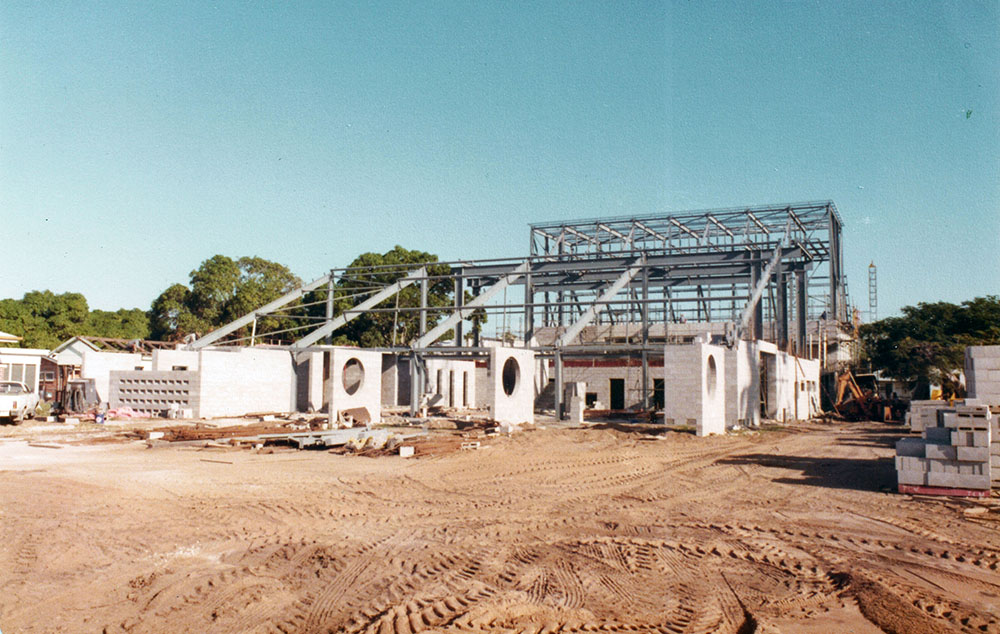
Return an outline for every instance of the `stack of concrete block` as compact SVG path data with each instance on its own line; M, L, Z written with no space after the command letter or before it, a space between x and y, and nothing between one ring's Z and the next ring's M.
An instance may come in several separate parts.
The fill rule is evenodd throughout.
M992 485L993 488L1000 488L1000 405L990 405L989 409L991 413L990 426L990 469Z
M914 487L939 489L989 491L992 483L991 456L991 429L996 427L995 419L987 406L962 405L946 410L938 410L938 425L924 428L921 439L909 438L900 440L897 444L896 467L900 492L914 492Z
M1000 405L1000 346L968 346L965 351L965 372L967 391L969 398L976 399L990 405Z
M922 432L925 428L937 426L937 411L947 407L947 402L943 400L915 400L910 402L909 410L906 414L905 419L906 424L911 431Z
M1000 423L1000 372L1000 346L968 346L965 351L965 373L968 396L968 403L985 406L991 410L992 416L990 427L991 442L990 446L990 461L994 487L1000 487Z

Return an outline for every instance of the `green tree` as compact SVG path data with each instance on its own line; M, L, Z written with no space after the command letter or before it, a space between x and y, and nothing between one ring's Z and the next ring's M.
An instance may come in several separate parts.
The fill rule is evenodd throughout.
M448 265L438 263L437 255L396 246L384 254L370 252L359 255L350 264L335 286L334 314L338 315L366 299L379 289L396 281L425 264L431 276L442 276L442 279L431 279L428 283L427 306L442 307L442 311L428 314L427 329L432 328L453 305L453 282L445 277L450 273ZM334 343L367 347L382 347L407 344L419 334L419 312L400 311L368 313L359 316L337 332ZM414 308L420 306L420 284L412 284L375 308ZM324 316L326 291L318 291L310 294L306 301L310 316L317 317Z
M944 302L920 303L916 306L907 306L902 309L903 316L885 319L861 326L859 332L865 355L872 368L894 378L922 383L942 383L964 366L964 348L969 345L987 345L1000 344L1000 296L986 296L963 302L959 305Z
M176 341L192 333L203 335L256 309L301 285L301 281L285 266L259 257L245 257L235 260L223 255L217 255L206 260L195 270L190 273L190 287L177 283L164 290L154 301L149 312L152 334L155 339ZM290 327L294 324L290 317L275 317L262 318L258 324L258 332L266 333ZM238 337L249 335L249 329L245 328L234 334Z
M0 330L23 337L21 346L48 349L75 335L86 334L89 311L85 297L78 293L67 293L57 294L46 290L27 292L21 300L6 299L0 302Z
M190 285L191 293L188 298L188 309L197 317L212 327L224 324L232 313L232 304L240 287L241 275L239 264L230 258L222 255L216 255L202 263L198 268L190 273Z
M185 285L177 283L172 285L165 290L153 301L149 315L151 327L151 337L156 340L169 341L179 340L189 333L203 331L206 325L194 316L189 307L191 300L191 291Z
M86 333L94 336L127 339L149 339L151 331L149 313L140 309L121 309L114 311L92 310L88 316L86 328Z

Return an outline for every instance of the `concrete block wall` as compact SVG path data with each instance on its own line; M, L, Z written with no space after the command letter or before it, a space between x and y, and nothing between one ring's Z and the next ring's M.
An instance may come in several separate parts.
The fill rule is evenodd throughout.
M409 393L406 394L406 403L400 403L403 395L399 393L399 377L403 360L399 355L384 353L382 359L381 386L381 403L382 407L393 407L409 403ZM408 372L408 364L402 367Z
M735 348L726 349L725 364L725 398L727 427L741 426L758 426L760 422L760 381L758 344L754 342L740 341Z
M437 358L428 358L426 362L427 372L426 392L439 397L430 402L435 405L459 409L476 407L476 391L477 387L476 366L474 361Z
M324 401L324 394L323 389L325 377L328 371L324 364L324 356L322 352L312 351L304 351L296 354L295 359L296 389L296 410L308 412L318 412L322 410Z
M640 366L599 366L585 367L564 365L563 372L563 383L582 382L587 384L587 392L595 394L599 404L595 409L611 409L611 379L620 379L624 381L624 409L636 409L641 407L642 371ZM654 377L658 378L656 374L659 368L651 367L649 371L649 388L651 397ZM544 406L551 408L551 401Z
M490 369L490 363L488 359L485 363L481 361L476 366L476 404L477 408L491 410L493 406L493 398L492 375Z
M226 416L237 416L257 412L287 412L296 410L294 382L295 375L291 353L283 350L256 348L212 348L199 351L200 397L200 417L206 418Z
M153 351L152 367L152 371L173 371L174 367L186 367L188 371L197 371L199 368L200 356L200 352L195 350L174 350L158 349Z
M489 370L490 412L491 418L496 421L516 424L534 421L535 373L535 356L533 351L521 348L496 347L490 350ZM510 395L504 390L504 370L505 366L516 371Z
M698 436L726 433L726 392L725 388L726 360L725 348L701 343L680 345L666 345L664 351L664 374L665 394L664 422L668 425L695 425Z
M193 416L200 416L200 372L164 371L111 371L109 376L110 390L110 408L115 409L126 406L146 416L153 417L162 415L174 405L181 410L190 409Z
M1000 346L968 346L965 351L965 371L967 394L969 398L980 400L989 405L1000 405Z
M820 404L820 379L821 361L813 360L788 355L795 361L793 381L798 381L797 406L794 410L798 412L798 419L808 419L821 413Z
M346 347L336 347L325 350L325 354L329 355L329 378L326 382L325 389L327 396L326 400L331 420L336 421L340 410L362 407L366 407L373 423L381 422L382 387L382 352ZM361 384L353 394L349 394L344 384L345 367L354 358L360 363L363 374Z
M762 359L767 367L767 417L779 420L807 419L819 413L819 381L820 361L804 359L781 351L767 352L771 346L761 345Z
M151 371L153 366L153 356L136 353L107 352L84 349L82 353L81 372L81 378L94 379L99 400L103 403L110 403L110 372L115 371L135 371L137 367L144 371Z

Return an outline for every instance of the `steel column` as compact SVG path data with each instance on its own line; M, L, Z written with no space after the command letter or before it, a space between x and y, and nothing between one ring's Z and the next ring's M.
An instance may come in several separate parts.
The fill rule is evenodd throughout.
M806 271L800 270L795 272L797 287L796 291L797 299L797 329L796 344L797 348L796 353L798 357L806 357L807 315L808 299L806 277Z
M563 375L562 356L561 352L557 349L554 354L554 385L555 389L554 398L554 409L557 420L562 420L563 416Z

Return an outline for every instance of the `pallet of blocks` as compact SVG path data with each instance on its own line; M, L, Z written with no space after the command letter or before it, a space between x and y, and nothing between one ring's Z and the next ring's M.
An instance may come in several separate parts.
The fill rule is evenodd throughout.
M895 458L899 492L907 493L988 497L993 484L991 464L997 462L991 454L1000 449L1000 445L994 446L991 442L991 436L996 437L997 421L989 407L980 405L961 405L945 410L938 410L936 426L924 428L921 438L904 438L897 442Z
M909 408L905 416L905 422L907 427L912 431L921 432L927 427L932 427L937 426L937 410L948 407L947 401L941 400L915 400L910 402Z

